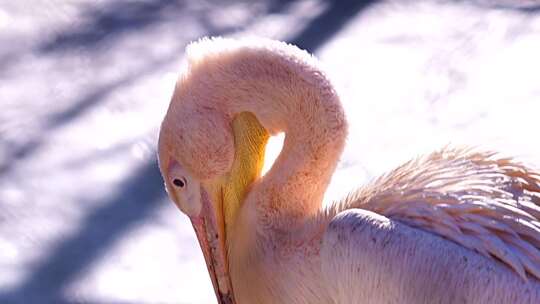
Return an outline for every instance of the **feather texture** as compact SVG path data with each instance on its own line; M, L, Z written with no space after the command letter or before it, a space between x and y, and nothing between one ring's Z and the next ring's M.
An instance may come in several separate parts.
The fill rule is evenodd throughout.
M343 200L334 205L334 213L353 208L360 208L372 211L407 224L439 235L486 256L494 257L509 266L525 280L530 276L540 279L540 172L509 158L503 158L492 152L480 152L466 148L446 148L428 155L411 160L392 171L378 178L368 185L350 194Z

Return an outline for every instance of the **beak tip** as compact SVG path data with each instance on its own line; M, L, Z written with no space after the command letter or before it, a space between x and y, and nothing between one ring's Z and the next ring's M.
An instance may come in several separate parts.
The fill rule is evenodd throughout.
M227 273L226 268L226 263L224 249L209 236L216 233L215 225L207 225L207 219L199 218L191 218L193 226L203 253L218 302L218 304L235 304L234 296L231 290L232 286L228 275L217 275L220 274Z
M229 293L225 293L227 294L221 294L220 297L220 304L233 304L235 303L233 299L231 294Z

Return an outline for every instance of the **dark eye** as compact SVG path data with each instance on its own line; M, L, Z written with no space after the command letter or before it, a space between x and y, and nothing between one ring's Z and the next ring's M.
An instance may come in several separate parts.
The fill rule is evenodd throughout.
M185 179L176 178L173 180L173 184L178 187L182 188L185 187L186 183Z

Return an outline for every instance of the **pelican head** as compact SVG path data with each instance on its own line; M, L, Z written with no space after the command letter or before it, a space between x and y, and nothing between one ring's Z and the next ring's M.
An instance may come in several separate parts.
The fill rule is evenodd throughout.
M194 53L190 55L188 47L189 66L177 83L170 106L161 126L158 148L159 165L168 195L178 208L190 218L204 255L217 298L219 303L235 303L229 274L227 252L227 233L231 228L248 186L260 175L264 161L264 150L269 134L260 124L255 116L249 112L229 113L218 108L221 102L218 88L213 89L214 95L205 84L209 82L208 70L220 68L212 60L212 56L207 56L203 65Z
M331 86L319 69L315 68L314 59L304 51L284 43L269 40L239 41L224 39L204 39L187 47L187 64L178 81L169 108L161 126L158 148L159 165L169 195L179 209L190 218L203 252L219 303L234 303L233 282L229 274L230 255L232 238L238 238L238 231L245 232L250 230L238 221L242 205L275 207L259 202L250 205L256 180L260 178L264 159L264 149L270 135L285 131L287 137L283 150L299 157L304 150L296 151L298 147L307 151L330 151L327 155L338 155L343 145L342 130L346 130L342 110ZM299 203L291 208L317 210L325 187L318 184L328 182L334 160L320 157L320 173L315 169L313 179L303 172L293 173L290 178L300 178L317 182L304 183L303 187L311 196L302 201L316 203L312 205ZM268 184L279 181L281 175L276 167L289 168L291 159L278 159L265 178ZM326 142L317 140L319 134L339 134ZM304 144L289 146L300 137L310 139ZM331 99L330 107L321 109L322 98ZM314 168L311 162L300 165L301 169ZM304 107L301 102L309 98L313 102ZM304 136L305 132L311 132L314 139ZM292 210L290 214L299 214L299 210Z
M168 113L162 125L158 150L159 164L168 194L177 207L190 218L206 261L208 269L219 303L234 303L234 299L228 269L226 233L234 221L235 214L239 207L248 185L260 175L263 163L264 147L268 136L253 116L246 113L239 114L229 122L210 109L205 109L205 113L185 111L181 114L176 112L174 121Z

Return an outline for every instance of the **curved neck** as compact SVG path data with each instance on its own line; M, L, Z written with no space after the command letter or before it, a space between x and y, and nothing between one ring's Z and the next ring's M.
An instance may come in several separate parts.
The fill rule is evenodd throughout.
M226 92L218 89L213 94L228 97L213 100L220 100L222 111L233 117L239 113L246 112L253 113L265 129L272 134L282 132L286 134L283 149L269 172L258 182L254 184L245 202L246 208L255 208L258 224L272 228L289 230L302 224L306 218L320 210L324 194L343 148L347 130L346 120L338 97L327 78L313 65L302 62L294 61L282 56L259 56L255 58L247 58L229 63L230 73L226 84L215 86L225 88Z

